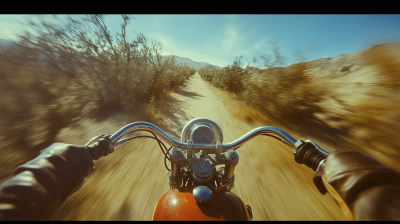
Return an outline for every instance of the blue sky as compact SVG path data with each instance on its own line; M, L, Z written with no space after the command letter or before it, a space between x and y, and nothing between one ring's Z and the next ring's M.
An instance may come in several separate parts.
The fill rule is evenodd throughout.
M242 55L244 64L251 62L253 57L257 57L260 66L262 62L260 56L267 53L271 54L271 44L278 41L278 46L284 58L284 65L289 65L300 59L307 61L319 58L333 57L343 54L352 53L366 49L372 45L391 42L400 42L400 15L339 15L254 15L249 15L129 15L131 19L127 28L127 33L133 40L134 32L143 34L151 40L157 41L163 44L163 55L169 55L174 54L182 57L186 57L196 61L206 62L220 66L227 66L237 56ZM10 40L15 39L15 34L23 29L21 23L27 20L32 15L0 15L0 38ZM105 15L105 22L113 33L119 31L122 20L121 15Z

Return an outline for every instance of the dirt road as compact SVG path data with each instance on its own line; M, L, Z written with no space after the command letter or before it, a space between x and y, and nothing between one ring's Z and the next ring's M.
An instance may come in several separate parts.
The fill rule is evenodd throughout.
M132 141L128 144L117 148L113 154L96 162L96 171L89 175L83 187L68 199L55 215L53 220L150 220L156 203L163 194L169 190L167 172L163 163L163 154L153 139L141 139ZM290 149L279 141L260 135L237 150L241 160L235 170L235 186L232 191L241 197L244 202L252 206L254 216L254 220L345 220L339 208L332 198L328 195L321 195L312 183L313 171L303 165L296 164ZM173 94L164 101L163 107L172 111L164 120L156 124L176 140L180 140L180 133L186 122L196 117L207 117L212 119L220 125L223 131L225 143L233 141L254 128L271 124L249 124L234 117L226 108L224 104L208 84L196 73L188 82L183 90ZM122 118L118 120L110 120L107 125L91 123L92 131L78 137L89 139L95 135L114 132L131 121ZM61 136L59 141L71 142L73 137ZM106 130L99 127L108 127Z

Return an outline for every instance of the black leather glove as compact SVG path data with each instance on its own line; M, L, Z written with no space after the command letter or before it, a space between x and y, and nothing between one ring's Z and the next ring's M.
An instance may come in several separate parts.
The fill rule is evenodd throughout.
M400 174L390 169L371 157L358 152L348 151L334 152L327 157L323 170L322 179L326 188L332 197L337 201L346 217L349 220L400 220Z
M85 178L94 168L93 160L109 154L113 150L111 146L109 138L105 137L88 147L59 143L55 143L47 148L36 158L22 165L17 168L14 176L0 184L0 220L48 220L64 202L66 198L81 187Z

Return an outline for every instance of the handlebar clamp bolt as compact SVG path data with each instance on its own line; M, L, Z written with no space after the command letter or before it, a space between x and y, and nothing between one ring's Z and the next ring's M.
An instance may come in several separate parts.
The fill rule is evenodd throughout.
M172 152L174 157L179 157L183 154L182 153L179 149L175 148L173 148Z
M236 149L231 149L228 151L229 159L233 160L236 159L237 155L236 151L234 150Z

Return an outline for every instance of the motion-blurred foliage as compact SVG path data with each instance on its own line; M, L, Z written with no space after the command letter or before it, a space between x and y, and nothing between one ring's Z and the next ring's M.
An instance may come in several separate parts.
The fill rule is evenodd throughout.
M69 17L65 20L58 17L41 16L34 22L29 23L30 30L21 35L18 44L0 49L0 118L1 154L0 159L2 167L15 166L10 164L16 159L15 154L19 153L19 159L27 160L37 155L38 151L53 143L58 132L65 127L76 125L78 121L85 117L103 117L113 112L121 111L131 113L148 114L146 108L150 103L182 85L189 77L195 73L195 69L176 63L175 57L161 57L162 46L156 42L149 43L146 37L140 34L133 41L128 41L126 34L126 26L130 17L122 14L121 32L113 36L106 26L102 15ZM4 176L2 171L0 178Z
M347 74L349 67L328 68L341 71L340 76L332 74L328 79L309 74L311 64L307 62L293 64L287 67L278 67L282 58L275 45L274 47L275 59L271 64L271 57L265 56L261 57L265 60L264 70L249 66L245 69L239 67L236 59L234 64L220 70L208 69L198 70L201 77L220 89L232 91L236 97L258 112L235 113L250 121L261 120L265 122L270 121L283 126L291 132L295 132L318 139L333 146L337 150L355 150L363 152L380 159L393 168L400 170L398 163L400 159L400 144L397 140L400 133L400 94L400 55L388 45L378 45L360 53L357 59L362 71L368 73L376 71L375 79L369 83L363 84L363 76L362 72L353 77L350 83L339 82L335 79ZM344 88L347 93L354 91L353 95L359 100L349 101L336 91ZM234 80L235 85L242 88L233 88L232 82L227 80ZM331 105L327 102L333 99L336 104ZM357 83L356 88L350 85ZM360 89L364 94L358 93ZM262 116L258 118L254 116Z
M263 112L270 119L278 121L284 125L299 128L305 125L319 125L323 123L315 114L325 112L323 108L318 103L322 101L325 93L323 88L313 84L308 75L304 73L305 68L305 64L295 64L286 68L276 66L281 64L282 57L274 44L274 51L276 59L273 62L265 55L261 57L265 60L265 66L267 69L262 70L254 68L243 69L240 61L241 57L236 57L232 65L225 67L221 70L209 69L203 68L198 71L202 78L220 89L227 90L236 94L238 98L244 101L249 105ZM252 117L245 117L250 121Z
M367 50L362 52L362 60L363 66L368 66L375 70L377 75L377 82L369 86L365 85L369 91L365 95L363 100L353 105L346 105L347 110L353 112L345 118L351 123L350 136L355 138L347 139L352 142L363 150L375 156L386 155L385 160L391 161L398 170L400 170L399 162L400 160L400 142L397 140L400 135L400 55L400 44L383 44L374 46Z

